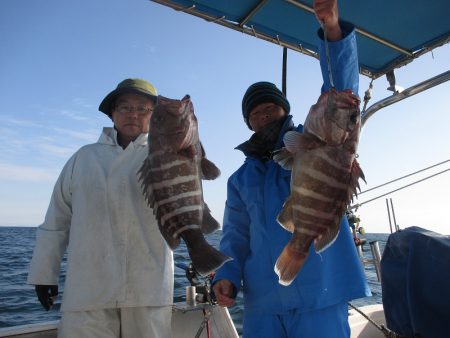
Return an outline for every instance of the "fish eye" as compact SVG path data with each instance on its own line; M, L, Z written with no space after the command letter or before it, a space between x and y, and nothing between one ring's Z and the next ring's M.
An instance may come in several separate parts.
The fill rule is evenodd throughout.
M162 123L164 121L164 117L161 115L153 115L153 120L158 123Z

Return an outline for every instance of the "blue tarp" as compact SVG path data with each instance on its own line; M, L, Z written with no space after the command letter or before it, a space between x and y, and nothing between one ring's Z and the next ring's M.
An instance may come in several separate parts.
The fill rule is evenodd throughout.
M381 273L382 297L386 320L388 328L400 335L408 337L439 338L450 338L450 237L446 236L418 227L410 227L390 235L383 253L381 264Z

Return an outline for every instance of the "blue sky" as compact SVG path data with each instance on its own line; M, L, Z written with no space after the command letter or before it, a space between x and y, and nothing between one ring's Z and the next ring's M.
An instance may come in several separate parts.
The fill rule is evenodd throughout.
M240 106L243 93L252 82L267 80L281 86L281 65L282 49L277 46L145 0L81 1L52 0L40 1L2 0L0 6L0 132L0 225L36 226L42 223L54 184L64 163L81 145L96 142L103 126L111 126L111 121L96 109L103 97L125 78L140 77L152 82L162 95L176 99L190 93L199 122L200 135L208 156L222 171L221 178L204 184L205 198L217 219L222 220L227 178L243 162L243 155L233 148L249 137L250 133L242 119ZM369 119L362 132L358 154L368 185L362 184L362 191L450 158L450 84L446 83L382 110ZM450 171L436 177L362 206L357 212L368 232L389 232L385 198L392 198L397 222L402 227L416 225L450 235L450 222L447 213L450 200ZM313 58L290 51L288 55L288 76L287 91L295 121L302 124L310 107L320 95L321 77L318 61ZM450 49L448 44L396 71L397 83L406 88L449 69ZM449 167L450 162L412 178L360 196L359 203ZM372 104L390 95L385 78L374 81ZM369 79L361 76L360 97L368 87Z

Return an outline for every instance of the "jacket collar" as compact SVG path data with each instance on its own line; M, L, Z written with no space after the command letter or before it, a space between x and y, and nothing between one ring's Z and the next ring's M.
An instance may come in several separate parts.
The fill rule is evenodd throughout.
M285 118L285 120L282 125L278 134L277 140L275 144L275 148L271 149L276 150L282 148L284 143L283 142L283 137L284 135L287 131L295 129L295 127L292 120L292 115L288 114ZM259 159L265 161L271 158L271 154L268 154L267 157L261 158L261 156L250 152L246 151L246 144L250 141L247 141L234 148L241 151L246 155L246 158L252 158Z
M117 139L117 131L115 128L111 127L104 127L100 136L97 142L103 144L110 145L119 146ZM135 145L146 146L148 141L148 133L143 133L138 136L138 138L132 143Z

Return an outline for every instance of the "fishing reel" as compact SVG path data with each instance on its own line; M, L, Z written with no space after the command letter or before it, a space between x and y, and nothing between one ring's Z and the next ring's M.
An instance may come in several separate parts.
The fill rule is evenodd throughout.
M195 299L197 303L201 303L216 304L217 302L214 294L211 287L212 281L214 277L214 272L204 277L201 276L196 270L192 263L187 266L177 264L177 266L185 270L185 274L191 286L195 287L195 295L196 293ZM203 278L203 281L199 280Z
M363 236L365 235L365 231L364 227L360 226L360 218L354 214L351 210L347 210L346 212L346 216L353 234L353 238L356 246L362 246L366 243L366 239L365 238L361 238L358 234Z

